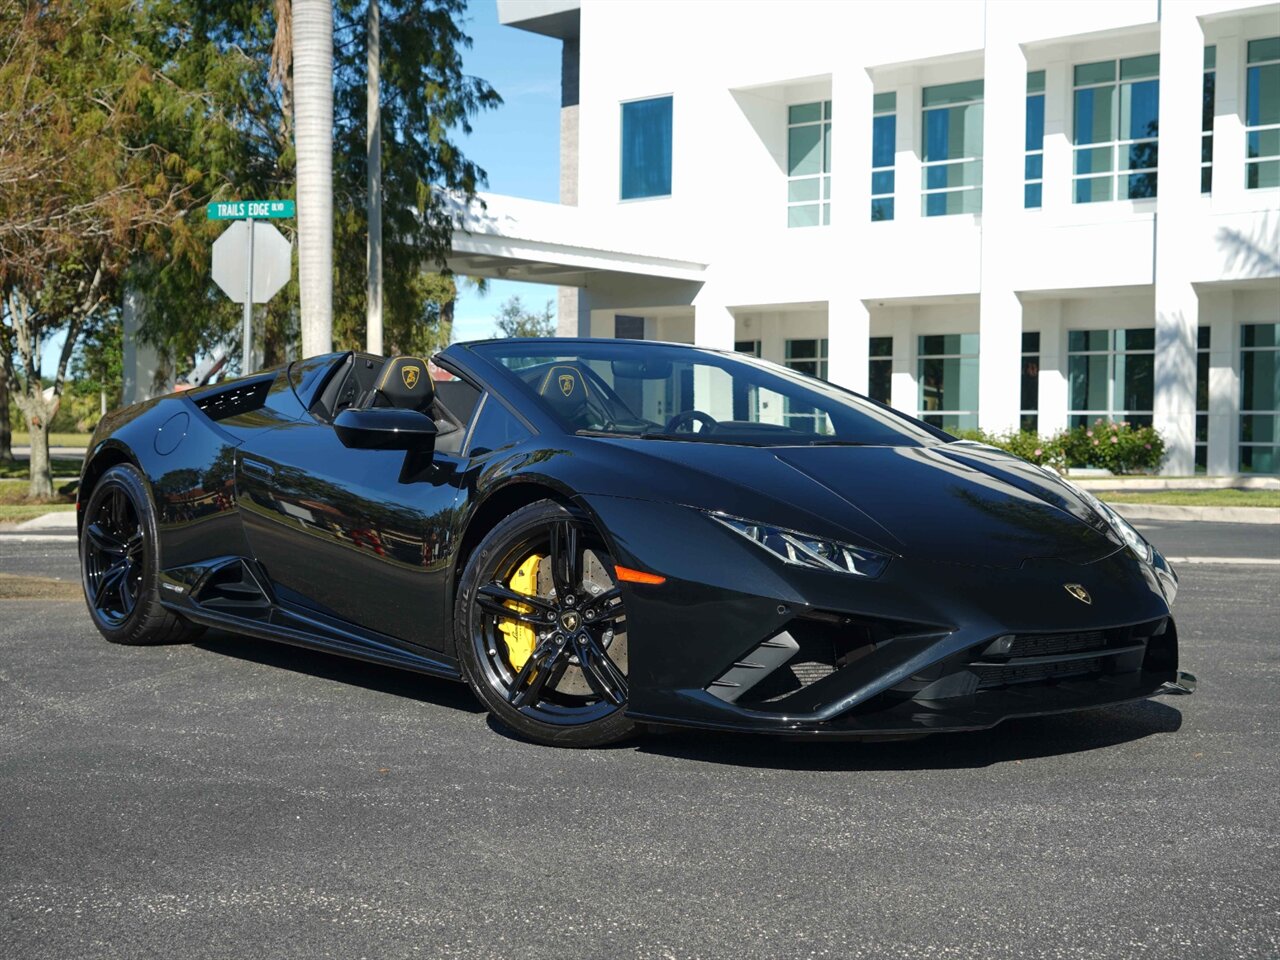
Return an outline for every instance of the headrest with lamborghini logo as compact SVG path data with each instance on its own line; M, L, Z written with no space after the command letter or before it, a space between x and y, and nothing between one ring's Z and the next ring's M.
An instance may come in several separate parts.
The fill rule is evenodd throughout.
M572 420L586 405L589 394L589 390L586 379L578 367L568 364L555 364L549 368L538 383L538 392L560 415Z
M376 405L387 405L398 408L415 410L428 414L434 397L434 387L425 361L417 357L399 356L387 361L375 389L377 398Z

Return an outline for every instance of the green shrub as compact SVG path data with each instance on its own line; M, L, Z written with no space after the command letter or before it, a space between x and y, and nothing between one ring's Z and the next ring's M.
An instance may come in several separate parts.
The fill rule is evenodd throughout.
M1113 423L1099 418L1091 427L1079 427L1042 438L1034 432L1016 431L996 434L981 430L960 431L955 434L960 438L988 444L1011 453L1037 465L1048 466L1060 471L1070 467L1106 469L1116 474L1155 472L1165 457L1165 443L1154 427L1136 427L1128 422Z

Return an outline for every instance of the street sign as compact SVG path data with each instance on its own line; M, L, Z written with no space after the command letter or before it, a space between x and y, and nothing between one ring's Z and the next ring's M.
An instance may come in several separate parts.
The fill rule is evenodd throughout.
M292 218L296 216L294 200L238 200L210 203L207 208L207 219L212 220L242 220L248 218L261 219Z
M233 302L245 304L251 257L252 262L253 303L266 303L289 282L291 277L292 257L291 243L275 227L267 223L252 222L253 232L251 238L249 228L251 220L240 220L229 225L213 244L212 278Z

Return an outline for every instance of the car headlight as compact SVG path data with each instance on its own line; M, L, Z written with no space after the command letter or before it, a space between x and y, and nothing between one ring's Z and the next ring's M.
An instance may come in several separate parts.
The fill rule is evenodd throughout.
M890 557L879 552L808 534L715 512L707 512L709 517L775 555L787 563L808 568L842 573L868 578L878 577L888 565Z
M1068 486L1104 519L1125 545L1140 559L1149 564L1153 562L1154 550L1151 544L1127 521L1115 511L1092 494L1053 471L1046 468L1042 468L1053 477Z

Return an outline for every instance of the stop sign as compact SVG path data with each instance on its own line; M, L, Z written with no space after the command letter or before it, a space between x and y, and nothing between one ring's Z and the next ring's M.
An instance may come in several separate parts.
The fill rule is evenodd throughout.
M291 243L273 226L267 222L253 221L253 303L266 303L289 282L291 277L292 255ZM249 221L236 220L213 243L212 276L215 283L236 303L245 303L249 248Z

